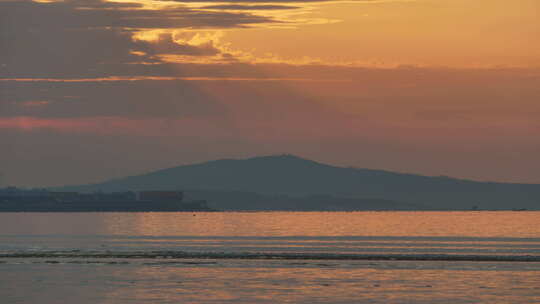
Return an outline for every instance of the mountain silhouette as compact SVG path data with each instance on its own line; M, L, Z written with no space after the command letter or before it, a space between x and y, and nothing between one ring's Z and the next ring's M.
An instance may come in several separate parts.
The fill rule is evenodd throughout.
M470 209L474 207L481 209L513 209L522 208L540 210L540 184L523 184L482 182L444 177L434 177L377 170L340 167L328 165L291 155L279 155L239 159L224 159L160 170L141 175L112 180L97 184L64 187L63 190L84 191L98 191L153 190L183 189L190 197L204 198L205 193L214 198L210 201L228 200L232 202L235 198L244 197L238 204L249 207L250 193L252 202L257 196L266 198L258 201L268 201L275 205L278 197L292 205L309 205L309 198L321 206L314 209L328 210L324 208L324 196L329 205L340 201L354 207L340 208L346 210L356 210L353 205L365 203L386 205L385 209L429 209Z

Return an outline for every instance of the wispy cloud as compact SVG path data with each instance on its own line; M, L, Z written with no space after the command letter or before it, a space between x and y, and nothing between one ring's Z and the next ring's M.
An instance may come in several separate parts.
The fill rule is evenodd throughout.
M282 5L268 5L270 4L262 5L253 5L231 4L220 4L218 5L209 5L201 6L200 9L229 10L238 10L242 11L261 10L283 10L300 9L300 6Z

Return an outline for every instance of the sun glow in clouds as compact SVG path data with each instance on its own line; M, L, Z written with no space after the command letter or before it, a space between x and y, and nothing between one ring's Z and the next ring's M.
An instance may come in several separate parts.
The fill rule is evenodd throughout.
M3 160L9 159L19 169L26 163L16 151L33 151L20 143L75 141L83 147L88 138L112 137L110 150L137 152L147 137L162 138L152 151L167 149L176 157L177 152L192 148L194 155L207 155L210 150L221 158L253 151L260 153L289 152L334 161L412 172L481 177L484 172L473 165L481 162L492 173L504 163L509 168L527 168L531 173L509 169L516 181L539 181L540 90L540 0L522 0L510 3L506 0L329 1L233 0L209 1L133 0L0 1L0 130L12 149ZM54 169L66 155L54 148L47 160L37 153L31 157ZM162 155L154 152L139 157L148 160L147 167ZM494 176L511 176L502 169ZM79 158L84 159L90 152L83 151Z

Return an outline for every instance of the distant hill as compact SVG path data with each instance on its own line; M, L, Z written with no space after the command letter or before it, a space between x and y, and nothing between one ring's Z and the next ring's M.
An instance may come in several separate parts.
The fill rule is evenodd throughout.
M523 208L540 210L540 184L521 184L481 182L443 177L433 177L376 170L339 167L320 163L290 155L281 155L240 159L225 159L190 165L180 166L140 175L111 180L97 184L62 187L63 190L90 192L94 191L157 190L180 189L186 190L187 194L197 198L202 198L206 195L211 203L219 205L219 199L240 206L259 206L251 209L272 209L276 206L294 206L294 200L303 211L311 199L316 209L325 210L322 206L348 206L340 209L347 210L370 209L366 206L379 203L385 209L471 209L474 205L481 209L506 209ZM260 196L257 200L253 197L249 198L246 193Z

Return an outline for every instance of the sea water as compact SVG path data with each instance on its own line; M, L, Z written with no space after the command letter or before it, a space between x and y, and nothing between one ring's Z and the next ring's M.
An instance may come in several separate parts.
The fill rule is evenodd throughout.
M540 212L480 212L286 212L192 213L0 213L0 303L328 303L538 303L540 296Z

